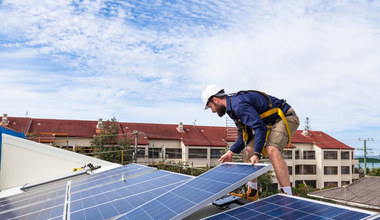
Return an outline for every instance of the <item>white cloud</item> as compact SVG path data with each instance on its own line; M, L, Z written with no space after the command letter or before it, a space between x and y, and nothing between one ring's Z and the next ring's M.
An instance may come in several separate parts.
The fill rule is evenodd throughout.
M197 124L214 125L225 125L225 119L203 111L199 93L207 83L217 83L225 87L229 93L242 89L259 89L284 99L294 106L302 121L307 116L311 118L313 129L339 133L352 128L370 127L378 132L380 102L376 95L380 93L378 85L380 78L379 15L380 3L343 1L335 2L313 1L261 1L255 2L205 1L177 2L157 1L153 5L149 1L127 2L100 1L2 1L0 7L0 49L0 62L7 63L0 70L3 79L1 84L3 92L0 97L8 103L1 109L10 115L21 115L28 109L31 117L92 119L114 117L123 121L175 123L179 122L190 123L197 118Z

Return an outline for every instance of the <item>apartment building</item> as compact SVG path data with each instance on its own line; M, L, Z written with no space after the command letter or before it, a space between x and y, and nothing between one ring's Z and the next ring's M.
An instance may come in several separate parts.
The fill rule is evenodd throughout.
M300 184L304 184L312 186L315 188L323 188L332 185L341 186L352 183L354 180L359 178L359 174L355 173L354 166L358 164L358 160L354 160L354 148L348 146L321 131L302 131L298 130L292 140L292 147L287 151L283 151L283 156L288 166L292 186L296 187ZM273 182L277 183L276 178Z
M170 124L137 123L117 122L120 137L128 138L131 142L132 150L136 152L137 163L148 165L162 161L168 161L183 162L196 167L215 166L219 165L218 158L233 144L237 137L236 130L229 127L201 126L196 125ZM321 131L302 131L298 130L293 137L291 147L283 154L289 170L291 181L293 188L302 183L318 188L323 188L329 185L341 186L359 178L358 174L354 173L354 166L359 163L354 158L354 149L346 145ZM26 134L28 139L72 150L89 147L91 141L103 127L104 122L100 119L96 121L45 119L38 119L22 117L9 117L4 114L0 125ZM274 184L277 184L277 179L273 178Z

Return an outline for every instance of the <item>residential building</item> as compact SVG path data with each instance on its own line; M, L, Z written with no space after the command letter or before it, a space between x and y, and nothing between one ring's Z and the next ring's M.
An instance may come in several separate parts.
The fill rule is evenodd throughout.
M359 178L359 174L355 173L354 166L358 164L358 160L354 160L354 148L350 147L321 131L303 131L297 130L292 139L292 147L287 151L283 151L284 158L288 166L290 176L290 180L293 187L296 187L300 184L304 184L312 186L315 188L324 188L330 185L342 186L353 182L354 180ZM277 183L276 178L273 182Z
M219 164L218 159L234 142L237 136L236 128L224 127L176 124L162 124L117 122L120 136L129 138L136 155L137 163L148 165L162 161L168 161L183 162L196 167L215 166ZM329 185L341 186L359 178L359 174L354 173L354 166L359 163L354 158L354 148L350 147L321 131L299 131L294 134L290 148L283 152L285 160L288 165L292 186L297 187L301 182L319 189ZM4 114L2 118L3 126L25 133L28 139L72 150L88 148L92 139L103 127L104 122L100 119L96 121L45 119L10 117ZM277 179L273 178L274 184L277 185Z

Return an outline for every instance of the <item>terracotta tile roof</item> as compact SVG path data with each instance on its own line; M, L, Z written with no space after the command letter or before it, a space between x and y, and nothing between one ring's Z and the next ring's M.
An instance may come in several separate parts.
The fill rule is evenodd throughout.
M310 193L309 195L321 197L328 199L336 200L344 203L345 201L363 205L371 206L374 208L380 209L380 177L376 176L368 176L354 182L346 187L347 188L342 187L338 187L325 190L318 191ZM349 205L354 205L353 203Z
M138 141L139 145L149 145L149 140L157 139L158 140L182 140L184 145L193 146L226 146L226 142L233 142L236 140L234 135L227 136L227 127L188 125L183 125L183 131L178 131L178 124L133 123L121 122L117 122L119 126L119 139L127 137L134 143L135 136L134 131L138 131ZM41 138L45 141L52 142L54 138L60 136L65 137L67 132L69 137L83 137L92 138L96 134L96 129L97 121L73 120L51 119L40 119L20 117L8 117L9 123L7 127L19 132L30 133L37 133L36 136ZM294 148L296 143L311 143L323 149L354 149L333 138L321 131L310 131L308 136L303 135L301 130L297 130L292 139L292 144L289 148ZM55 136L45 133L55 133Z
M301 130L297 130L295 134L293 135L292 139L292 143L312 143L319 147L323 149L348 149L352 150L355 148L350 147L347 145L337 140L332 137L321 131L309 131L309 135L303 135Z
M23 117L7 117L8 121L8 125L2 127L4 127L9 128L16 131L26 133L28 129L31 121L32 120L31 118ZM2 117L1 116L0 119L0 123L2 119Z
M87 137L92 138L96 133L96 127L97 121L90 121L72 120L50 119L33 119L28 133L37 133L37 136L51 136L51 134L40 134L43 133L55 133L55 137L60 136L64 137L68 135L70 137Z
M183 131L178 130L178 125L172 124L163 124L141 123L120 123L122 128L124 129L124 133L129 135L134 136L134 131L139 131L138 140L138 144L149 144L148 139L165 140L182 140L184 145L197 146L226 146L226 143L223 138L225 138L226 134L226 128L224 127L195 126L191 125L183 125Z

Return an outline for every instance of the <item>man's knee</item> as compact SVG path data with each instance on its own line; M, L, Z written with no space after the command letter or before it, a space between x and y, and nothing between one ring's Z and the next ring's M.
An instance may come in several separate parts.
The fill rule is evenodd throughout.
M271 146L267 146L266 150L269 157L272 157L281 156L281 152L277 147Z

